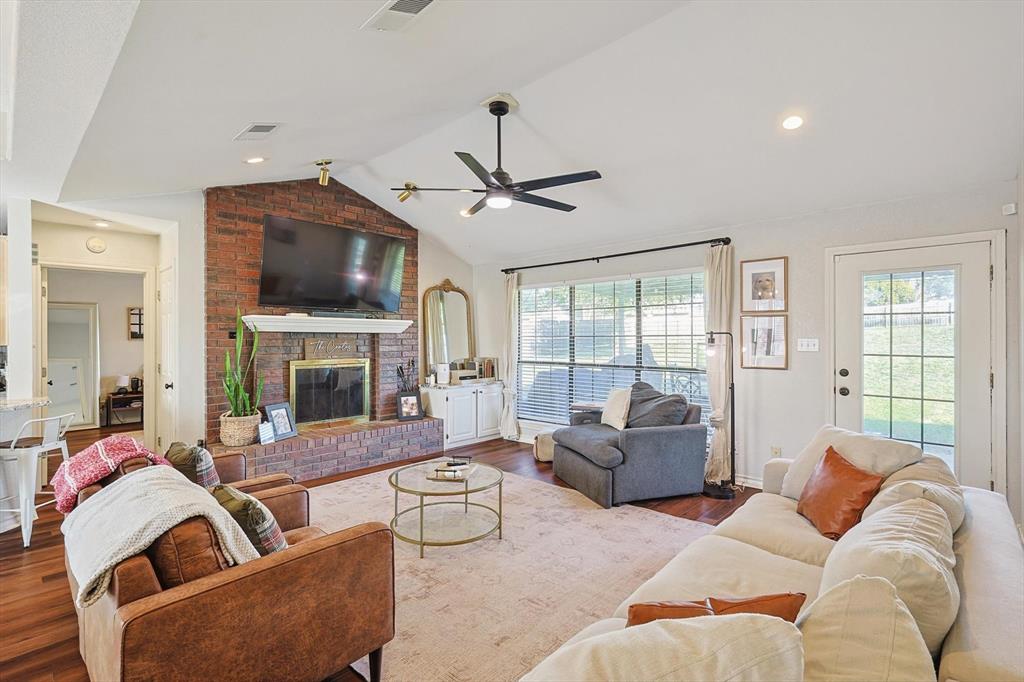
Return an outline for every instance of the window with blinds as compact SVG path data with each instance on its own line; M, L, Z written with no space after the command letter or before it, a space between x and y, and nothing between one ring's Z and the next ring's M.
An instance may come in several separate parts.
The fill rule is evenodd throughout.
M628 387L636 381L645 381L664 393L679 393L708 410L704 325L704 285L702 272L595 283L570 284L520 289L519 322L518 415L521 419L567 425L570 405L579 402L604 401L612 388Z

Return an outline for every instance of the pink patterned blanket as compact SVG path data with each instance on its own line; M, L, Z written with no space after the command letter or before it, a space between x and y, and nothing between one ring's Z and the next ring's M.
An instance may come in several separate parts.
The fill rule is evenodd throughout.
M66 515L76 507L79 491L101 480L110 474L122 463L127 460L140 457L145 457L155 464L171 465L166 459L142 446L131 436L124 434L108 436L63 462L50 482L54 489L56 500L56 509Z

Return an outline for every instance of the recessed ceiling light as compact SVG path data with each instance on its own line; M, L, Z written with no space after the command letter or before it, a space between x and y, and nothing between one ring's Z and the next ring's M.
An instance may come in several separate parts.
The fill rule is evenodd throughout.
M801 116L793 115L784 119L782 123L782 127L787 130L795 130L803 126L804 120Z
M262 163L267 160L263 157L256 157L249 158L244 161L248 164L257 164Z
M471 217L471 215L468 210L469 209L463 209L459 211L459 214L463 217L467 217L465 218Z
M105 228L110 226L110 224L106 222L102 221L94 221L94 225L98 227Z

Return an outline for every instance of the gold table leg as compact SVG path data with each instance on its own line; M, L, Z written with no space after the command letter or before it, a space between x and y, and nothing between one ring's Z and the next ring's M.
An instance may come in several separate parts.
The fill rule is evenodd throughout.
M499 482L498 517L498 530L499 540L502 539L502 529L503 525L502 510L502 504L503 482Z
M424 496L420 495L419 498L420 502L419 506L420 526L420 558L424 558Z

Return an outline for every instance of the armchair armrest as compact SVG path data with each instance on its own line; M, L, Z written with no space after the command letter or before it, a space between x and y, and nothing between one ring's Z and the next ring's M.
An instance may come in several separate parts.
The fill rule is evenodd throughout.
M570 414L570 425L573 426L592 423L601 423L602 411L596 409L595 411L577 412Z
M685 424L680 425L632 428L623 429L620 433L620 449L626 457L627 462L632 458L662 457L671 454L681 454L700 453L702 461L706 458L707 446L707 428L701 424Z
M109 650L121 658L120 679L151 679L157 672L161 679L217 679L226 676L241 679L323 679L394 638L394 573L392 532L384 523L367 523L311 540L270 555L127 604L117 610L111 629L116 638Z
M297 484L291 484L253 492L249 493L264 504L274 516L283 532L309 526L309 495L307 489Z
M247 465L245 455L239 452L226 452L213 455L214 466L222 483L228 484L246 479Z
M295 483L294 479L291 475L281 472L233 482L228 484L240 491L250 494L272 488L290 485Z
M763 469L762 484L762 491L768 493L781 494L783 480L786 473L794 460L783 458L773 458L766 462Z

